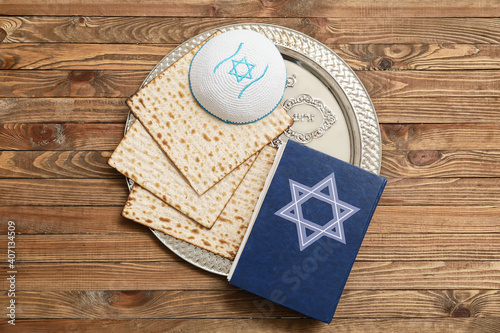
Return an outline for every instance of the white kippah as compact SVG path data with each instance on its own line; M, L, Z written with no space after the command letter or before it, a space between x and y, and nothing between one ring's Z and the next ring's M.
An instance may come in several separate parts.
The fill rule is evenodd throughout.
M277 107L283 96L286 85L286 69L284 61L277 47L268 39L260 33L249 30L236 30L223 33L212 38L204 44L194 57L191 63L189 74L190 85L193 96L204 109L218 118L226 122L240 124L250 123L259 120L270 113Z

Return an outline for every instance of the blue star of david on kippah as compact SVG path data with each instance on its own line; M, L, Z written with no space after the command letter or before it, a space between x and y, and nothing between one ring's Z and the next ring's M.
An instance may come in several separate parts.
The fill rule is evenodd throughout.
M289 181L292 201L274 214L296 224L299 240L300 252L324 236L346 244L343 223L360 209L338 199L337 188L333 172L331 175L322 180L312 187L307 186L290 179ZM324 225L308 219L304 217L304 210L303 206L312 200L318 200L324 203L330 217Z
M251 71L252 71L255 66L255 65L248 63L246 57L245 57L238 61L232 59L233 67L229 73L230 75L234 75L236 78L238 83L244 79L246 78L248 79L252 79ZM238 68L240 69L238 72Z

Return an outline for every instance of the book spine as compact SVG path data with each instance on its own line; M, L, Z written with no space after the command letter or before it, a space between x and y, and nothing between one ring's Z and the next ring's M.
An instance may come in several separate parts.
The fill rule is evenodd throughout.
M387 182L387 179L380 177L384 180L381 182L379 190L377 195L372 205L372 208L368 216L368 220L361 235L361 237L358 248L357 247L356 255L350 265L346 271L345 277L343 279L342 286L342 290L343 290L351 271L354 264L354 261L358 253L372 218L384 189ZM335 312L337 306L339 302L342 293L340 293L333 303L335 306L333 309L331 321Z

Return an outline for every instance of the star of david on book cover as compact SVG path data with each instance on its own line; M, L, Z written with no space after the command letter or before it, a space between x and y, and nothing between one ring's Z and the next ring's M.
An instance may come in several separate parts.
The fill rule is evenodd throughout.
M340 200L338 196L334 173L319 182L312 187L305 185L290 179L290 190L292 197L292 201L284 207L275 213L277 215L297 225L297 230L300 249L301 251L324 236L338 241L345 244L346 242L343 224L348 218L357 212L359 208ZM313 200L318 200L326 204L322 206L312 206L324 210L323 214L327 216L325 223L323 224L313 218L311 220L307 218L305 206ZM317 210L310 212L310 216L314 216Z

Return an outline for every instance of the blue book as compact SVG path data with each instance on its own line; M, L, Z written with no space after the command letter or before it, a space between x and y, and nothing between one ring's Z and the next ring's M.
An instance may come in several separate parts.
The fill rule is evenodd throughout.
M387 180L382 177L290 140L279 151L263 192L260 197L251 223L231 269L228 279L231 284L323 322L330 323L361 244Z

